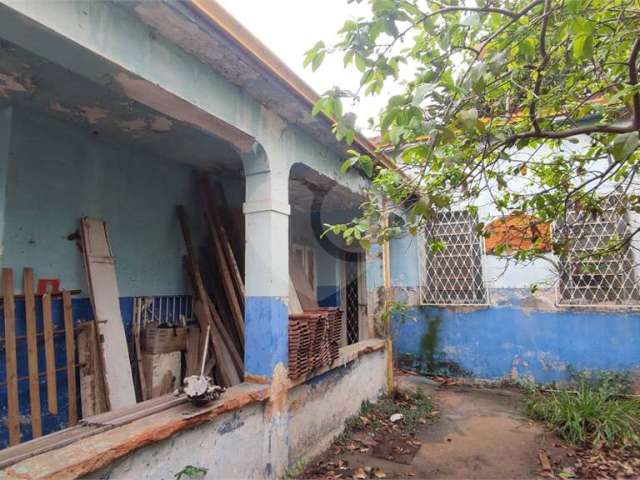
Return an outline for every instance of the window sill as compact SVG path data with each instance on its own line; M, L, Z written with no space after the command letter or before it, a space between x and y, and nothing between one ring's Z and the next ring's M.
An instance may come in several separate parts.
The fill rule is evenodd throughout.
M266 401L270 395L270 385L262 383L250 383L246 382L227 389L222 398L203 407L197 407L188 402L186 398L169 395L138 404L135 409L106 413L85 419L78 425L35 440L0 451L0 467L4 478L28 479L58 477L73 478L89 474L105 467L140 448L166 439L177 433L211 421L225 413L239 409L251 404ZM368 353L384 350L385 342L381 339L371 339L341 348L339 357L333 365L308 376L289 383L288 388L293 388L313 378L345 365Z

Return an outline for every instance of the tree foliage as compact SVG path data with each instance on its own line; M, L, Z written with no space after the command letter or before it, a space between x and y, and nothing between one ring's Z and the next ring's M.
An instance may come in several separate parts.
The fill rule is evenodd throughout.
M342 114L345 97L357 102L380 94L388 81L403 85L403 93L392 97L371 126L379 132L386 154L394 159L398 168L391 170L373 164L373 159L353 149L343 168L360 168L372 177L375 194L382 193L409 211L408 228L415 233L424 221L440 211L462 205L475 215L480 204L489 203L499 214L522 213L546 223L561 222L569 210L601 214L604 196L625 194L624 208L640 213L638 189L640 110L640 85L638 81L640 42L640 0L368 0L370 15L345 21L337 45L318 43L307 53L304 63L317 70L327 55L342 55L345 67L361 72L360 90L352 93L337 88L323 95L316 105L316 113L322 112L335 120L334 130L338 139L353 143L355 119L353 114ZM392 232L379 227L380 210L368 201L363 218L355 219L354 224L367 226L369 241ZM344 233L348 226L333 226L333 232ZM534 247L523 256L536 254Z

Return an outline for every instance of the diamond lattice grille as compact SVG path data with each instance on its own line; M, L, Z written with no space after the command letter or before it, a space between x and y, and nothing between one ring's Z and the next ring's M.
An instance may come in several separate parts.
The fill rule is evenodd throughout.
M425 246L422 276L422 303L430 305L486 305L489 301L482 268L484 251L483 240L476 232L476 221L468 212L462 211L440 213L427 226L425 230ZM441 242L446 245L442 251L434 252L431 246L434 242Z
M346 275L347 279L346 296L346 322L347 344L353 344L359 342L359 317L358 270L357 256L348 256L346 264Z
M609 206L602 215L596 216L591 214L571 212L567 216L566 222L558 228L557 238L568 241L568 252L560 258L560 276L557 289L558 304L568 306L640 306L640 286L636 279L636 269L632 249L628 246L612 254L604 256L596 254L612 246L612 242L627 239L631 232L627 216L620 213L622 197L612 197L608 199Z

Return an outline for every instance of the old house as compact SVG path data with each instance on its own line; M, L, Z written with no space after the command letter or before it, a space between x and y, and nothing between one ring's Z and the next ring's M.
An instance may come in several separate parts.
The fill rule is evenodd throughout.
M584 259L584 253L605 248L612 240L626 238L640 226L640 215L632 211L621 214L615 203L622 197L612 196L603 216L595 218L586 214L572 214L563 225L546 225L522 216L500 217L490 201L480 199L478 217L472 219L464 208L439 216L430 223L420 238L406 236L391 240L391 275L396 298L407 302L408 308L394 320L394 349L402 366L430 373L493 380L532 380L540 384L568 380L573 372L604 371L629 372L637 376L640 362L640 240L637 235L614 255ZM509 258L509 249L525 248L538 239L543 254L533 261L515 262ZM567 255L558 256L551 251L551 243L567 233L578 238ZM577 142L565 142L558 148L565 153L585 151L590 143L587 137L580 137ZM484 240L475 233L478 221L488 225L490 236ZM434 240L446 242L447 246L443 252L432 252L428 245ZM540 150L533 154L540 160L553 151ZM507 247L505 252L496 251L497 244ZM523 159L533 152L522 151Z
M360 171L339 174L345 147L335 142L329 119L310 115L316 94L213 1L167 2L29 2L8 0L0 3L0 258L3 269L2 324L0 463L3 478L101 476L137 478L171 478L187 464L207 468L220 479L281 476L291 461L322 450L365 399L375 399L386 387L387 359L383 341L375 338L374 322L385 265L380 251L367 252L319 238L322 224L352 217L368 180ZM171 393L184 375L198 371L206 366L229 384L221 399L197 406ZM316 313L320 339L305 331L291 338L289 314L301 313L340 306L339 324L327 325L329 314ZM359 137L354 148L374 154L374 146Z

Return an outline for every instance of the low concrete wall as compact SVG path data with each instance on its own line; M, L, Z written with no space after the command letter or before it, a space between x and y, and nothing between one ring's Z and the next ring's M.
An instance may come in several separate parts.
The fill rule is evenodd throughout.
M206 478L227 479L264 478L263 448L264 422L264 409L262 405L253 405L243 409L223 415L214 421L176 435L169 439L141 449L99 473L91 474L89 478L174 480L176 474L189 465L209 470Z
M265 478L275 469L268 457L274 446L270 444L269 431L270 416L266 404L253 404L236 411L224 414L214 421L175 435L169 439L143 448L127 456L100 472L91 474L89 478L163 479L170 480L187 465L208 469L206 478L225 479ZM288 393L288 433L282 437L282 442L288 442L288 452L289 464L293 464L302 458L309 458L322 452L342 430L346 419L356 413L364 400L376 400L385 388L385 351L379 350L362 355L353 361L291 389Z
M403 366L413 368L423 372L488 379L517 378L526 377L540 383L567 380L571 370L593 370L630 371L640 366L640 314L616 311L575 310L555 308L549 298L552 292L542 292L534 297L525 289L506 289L493 292L492 298L495 304L487 308L456 308L410 307L402 318L394 318L394 351Z
M301 459L310 458L322 452L343 429L345 420L357 413L363 401L377 399L386 387L386 375L385 352L382 350L362 356L357 360L314 379L296 388L289 392L289 463L294 464Z

